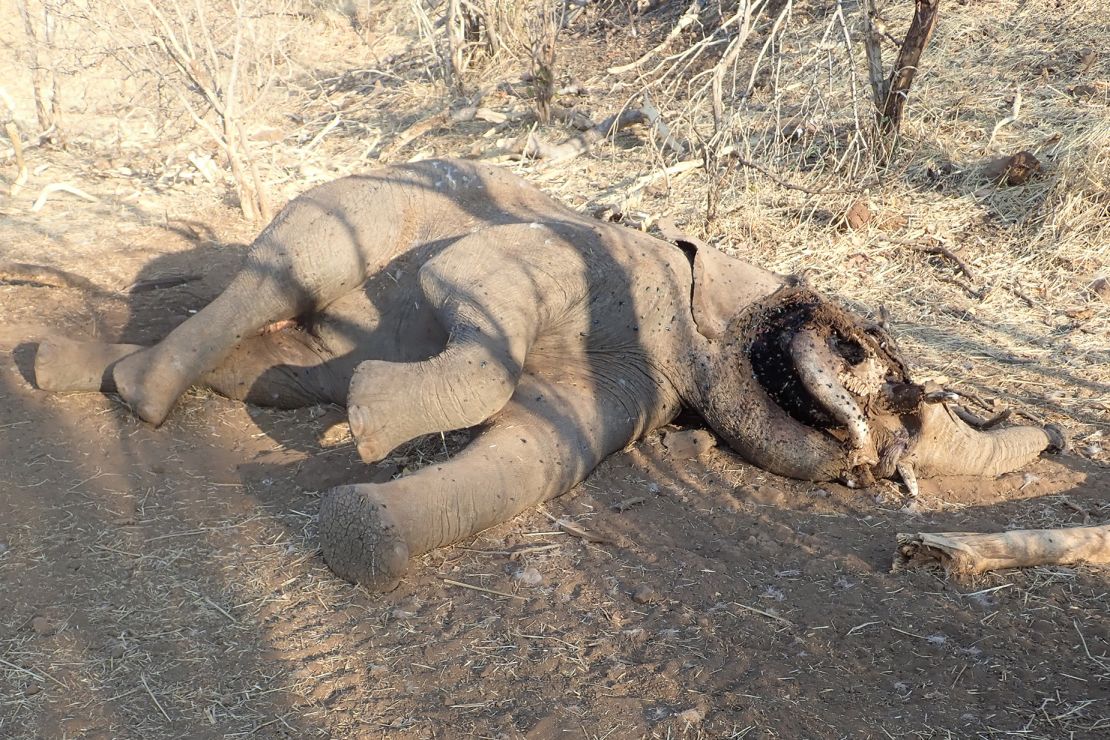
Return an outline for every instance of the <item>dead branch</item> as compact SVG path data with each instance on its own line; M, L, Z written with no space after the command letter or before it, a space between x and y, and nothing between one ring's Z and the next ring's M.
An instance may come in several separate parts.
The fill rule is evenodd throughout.
M1098 526L1029 530L1016 530L1000 533L901 533L897 534L898 546L892 570L896 571L917 566L933 564L941 565L951 574L959 576L973 575L993 570L1049 565L1069 565L1083 562L1095 564L1110 563L1110 523Z
M676 138L662 118L660 111L653 103L649 94L645 93L641 110L657 142L661 148L669 150L680 157L685 155L690 149L688 144Z
M882 183L882 178L875 178L852 188L830 189L813 188L795 183L785 179L774 173L764 166L756 162L747 159L732 151L722 154L722 158L727 156L740 165L754 170L764 175L781 187L812 195L842 195L859 193L872 188Z
M551 121L551 106L554 98L555 84L556 44L561 25L558 12L549 0L543 0L537 11L537 16L529 28L529 44L532 84L536 106L537 116L541 123L546 124Z
M881 43L883 38L882 28L876 16L873 0L862 0L861 6L863 10L864 24L864 43L868 69L868 75L875 106L879 108L887 99L887 83L884 78Z
M941 245L936 245L922 244L916 240L887 237L886 241L923 253L942 257L954 263L959 271L970 280L976 280L975 276L968 265L961 258L945 247Z
M641 66L653 57L664 52L684 30L698 20L701 4L698 0L693 0L675 25L662 42L633 62L628 64L610 68L606 70L611 74L621 74L635 69Z
M15 121L15 105L14 100L3 87L0 87L0 122L4 127L4 131L13 147L13 153L17 168L17 174L10 186L9 195L14 197L28 180L28 168L24 159L22 142L20 133Z
M922 54L932 35L936 23L939 0L915 0L915 13L902 44L901 48L885 90L886 94L880 116L880 129L887 134L897 134L900 128L909 91L918 69Z
M41 17L36 20L32 17L31 8L26 0L18 0L17 5L27 38L32 76L32 84L37 120L42 130L56 130L60 106L53 56L57 21L57 14L52 2L41 2Z
M487 114L492 112L478 107L490 88L486 87L478 91L475 95L471 97L467 105L454 110L446 108L417 121L400 132L393 141L383 148L379 156L381 160L386 160L412 142L427 133L442 128L446 128L457 123L472 121L479 117L479 113Z
M571 137L559 144L554 145L543 142L534 133L529 135L522 151L523 156L530 158L544 160L547 165L566 162L587 152L596 143L614 135L621 130L631 125L645 122L649 119L641 108L628 109L613 115L584 132Z

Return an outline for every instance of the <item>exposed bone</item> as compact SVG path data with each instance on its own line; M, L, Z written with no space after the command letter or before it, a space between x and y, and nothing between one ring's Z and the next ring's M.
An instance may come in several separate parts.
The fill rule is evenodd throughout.
M924 402L929 404L955 402L959 400L960 396L954 392L946 390L927 391L923 397Z
M99 199L74 186L67 183L50 183L43 187L38 197L32 206L30 210L36 212L42 209L46 203L50 195L55 192L66 192L92 203L98 203Z
M865 360L838 373L838 378L847 390L860 397L872 396L881 390L886 373L886 369L877 358L869 356Z
M1110 563L1110 523L1098 526L1029 530L1016 530L999 533L898 533L898 548L893 565L893 571L928 564L939 564L949 572L959 575L972 575L993 570L1048 565L1066 565L1084 562L1095 564Z
M871 433L866 417L851 394L843 385L839 377L846 363L830 349L826 340L810 331L802 330L791 339L790 350L798 374L809 393L838 421L846 426L854 449L871 455Z
M919 496L919 488L916 475L912 464L908 462L900 462L895 466L904 483L910 496L915 497Z

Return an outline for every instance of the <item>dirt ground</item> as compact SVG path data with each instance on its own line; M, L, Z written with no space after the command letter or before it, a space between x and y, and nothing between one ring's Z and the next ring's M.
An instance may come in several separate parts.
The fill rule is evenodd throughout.
M891 482L860 491L769 476L721 447L698 460L675 457L664 444L667 432L701 426L692 416L615 454L573 492L474 539L420 558L396 592L374 595L335 579L319 555L315 523L319 493L339 483L385 479L448 455L466 442L466 432L421 442L372 467L360 463L339 408L263 410L194 390L159 430L140 423L115 399L95 394L49 395L33 387L36 340L54 334L153 343L220 291L257 228L240 220L226 193L191 185L163 186L150 154L133 149L106 155L77 141L63 150L34 149L31 179L19 197L0 196L0 260L30 261L77 272L101 288L82 290L0 282L0 738L460 737L511 738L843 738L944 737L1100 738L1110 736L1110 572L1103 566L1043 567L954 581L935 571L890 572L897 533L1067 526L1110 521L1110 465L1102 446L1110 425L1108 305L1083 290L1106 266L1106 245L1093 238L1065 253L1067 234L1101 234L1105 224L1037 229L1038 255L1021 251L1032 239L1006 216L1021 197L982 190L971 178L923 188L915 173L871 193L876 211L910 214L903 237L928 220L959 241L977 276L1001 285L1020 269L1021 288L969 297L946 264L895 248L874 229L862 235L835 230L806 196L739 189L735 198L760 201L758 216L739 205L704 235L779 270L805 270L815 284L869 310L886 304L922 376L942 376L1068 429L1075 448L995 480L949 478L925 481L916 501ZM559 173L521 170L577 206L586 207L644 170L643 137L583 158ZM303 156L300 168L274 166L273 193L287 196L319 179L374 164L350 155L346 138L309 155L293 144L266 160ZM414 82L402 107L390 77L368 73L377 86L349 115L394 136L430 109ZM694 223L705 196L702 182L648 193L636 208ZM431 132L396 157L470 153L475 130ZM978 48L977 19L954 12L938 34L941 49ZM640 37L605 48L596 34L573 39L585 60L609 53L632 59ZM961 69L944 65L927 81L936 107L950 105ZM62 180L78 183L97 203L57 194L39 211L30 207L43 185ZM996 8L993 13L1037 38L1053 39L1054 23ZM936 124L985 137L992 125L973 117ZM1097 123L1079 137L1086 145L1110 140ZM593 536L583 540L553 524L565 517ZM1085 102L1079 114L1097 122L1109 108ZM1027 197L1052 199L1056 181ZM0 57L0 74L17 69Z

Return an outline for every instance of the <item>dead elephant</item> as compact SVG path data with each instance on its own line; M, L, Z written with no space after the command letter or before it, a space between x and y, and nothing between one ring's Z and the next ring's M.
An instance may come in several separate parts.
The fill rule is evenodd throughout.
M160 425L184 390L198 381L234 399L286 408L328 402L345 404L361 458L372 462L419 435L481 425L472 443L451 461L383 484L353 484L329 490L321 501L320 530L324 557L337 574L375 589L390 589L404 573L410 556L460 540L572 488L608 455L672 419L683 405L696 409L734 450L766 470L801 479L866 481L878 477L953 474L994 475L1020 467L1053 443L1054 432L1031 427L975 432L913 382L881 329L866 327L829 302L779 276L704 247L672 243L575 213L505 170L463 161L425 161L346 178L317 187L291 202L257 238L227 290L153 347L70 342L44 343L36 359L37 382L43 389L116 391L145 421ZM283 320L291 327L260 332Z

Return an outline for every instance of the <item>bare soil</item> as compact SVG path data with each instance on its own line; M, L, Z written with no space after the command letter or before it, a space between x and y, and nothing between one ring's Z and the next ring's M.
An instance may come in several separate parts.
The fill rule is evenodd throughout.
M537 511L417 561L398 591L373 595L336 579L320 558L314 525L319 493L336 484L382 479L443 458L466 442L465 432L419 442L374 467L360 463L338 407L275 412L192 391L159 430L139 422L116 399L95 394L48 395L32 385L35 342L51 334L153 343L221 290L257 228L239 220L227 183L175 179L193 139L159 152L124 141L108 156L80 122L117 132L131 123L110 104L70 112L67 149L30 149L31 179L17 197L6 197L12 162L5 160L0 192L0 257L75 271L103 288L91 292L0 282L0 738L438 737L533 738L845 738L932 737L1100 738L1110 736L1110 569L1085 566L1008 571L958 583L932 571L890 572L897 532L1069 526L1110 520L1110 473L1103 436L1110 430L1110 306L1086 287L1107 270L1106 184L1080 165L1110 160L1106 100L1061 94L1063 84L1092 79L1103 91L1110 64L1104 52L1080 71L1072 46L1104 47L1094 15L1008 1L945 10L907 126L908 169L868 192L873 224L845 233L834 218L860 195L816 199L749 172L736 174L712 224L701 218L710 184L698 176L625 192L658 165L644 131L627 133L568 167L543 173L516 166L576 207L615 203L627 211L670 216L715 243L778 270L805 272L814 284L873 314L884 304L923 377L942 377L1067 429L1075 449L997 479L924 480L919 500L890 483L863 490L799 483L766 474L722 448L693 460L668 450L663 429L612 457L576 490ZM474 154L498 137L528 132L530 120L500 126L477 121L427 133L386 158L381 153L414 123L443 109L445 92L425 77L424 43L400 32L400 3L365 41L326 23L303 37L301 55L318 63L318 96L261 108L256 127L277 126L286 138L261 150L275 201L343 172L416 156ZM685 4L632 27L606 20L563 38L562 63L598 94L585 104L598 120L628 95L601 72L660 42ZM1024 148L1045 157L1047 176L1026 188L996 188L955 165ZM955 249L974 270L973 286L948 261L907 248L927 235ZM99 199L92 204L58 192L37 212L30 207L45 184L71 182ZM998 130L1019 81L1031 116ZM0 79L25 79L26 68L0 54ZM13 17L0 19L0 40L19 38ZM506 109L520 102L494 93L484 105ZM26 86L12 85L22 111L30 111ZM590 536L575 536L552 520L562 517ZM686 417L673 430L701 427Z

